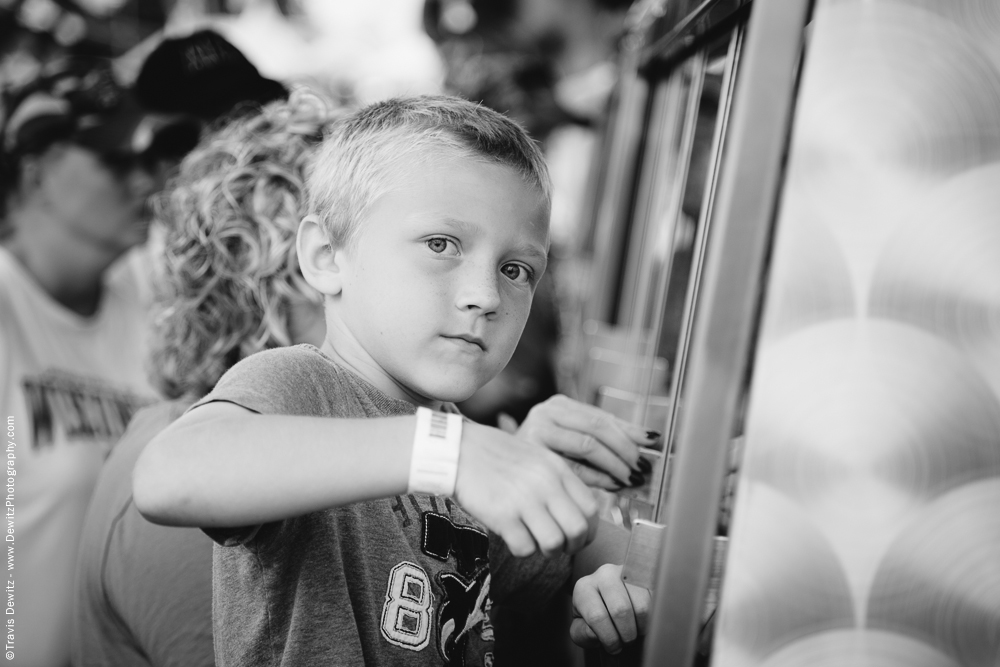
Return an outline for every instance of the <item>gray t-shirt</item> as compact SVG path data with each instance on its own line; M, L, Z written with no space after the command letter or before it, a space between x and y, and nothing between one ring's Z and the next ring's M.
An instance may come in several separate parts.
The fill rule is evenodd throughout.
M207 531L216 541L213 575L213 623L217 664L221 667L260 665L428 665L487 666L493 663L493 628L490 622L491 579L498 579L500 595L522 603L518 590L542 600L557 589L569 574L567 560L515 559L450 498L411 494L346 506L254 527ZM414 405L390 397L307 344L257 353L234 366L202 402L227 401L259 413L354 418L375 418L415 413ZM281 434L275 434L275 448L281 447Z

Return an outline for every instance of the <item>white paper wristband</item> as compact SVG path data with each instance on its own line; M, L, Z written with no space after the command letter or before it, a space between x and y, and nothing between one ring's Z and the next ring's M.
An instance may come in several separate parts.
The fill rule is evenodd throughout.
M424 493L447 496L454 495L457 475L462 429L462 415L435 412L421 406L416 413L416 425L408 484L408 493Z

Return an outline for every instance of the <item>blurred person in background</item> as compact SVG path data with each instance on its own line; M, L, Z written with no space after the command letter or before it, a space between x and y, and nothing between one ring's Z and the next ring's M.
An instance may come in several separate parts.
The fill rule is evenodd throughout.
M17 474L8 506L14 507L12 552L15 634L14 665L68 665L72 575L84 512L102 462L134 412L156 396L143 371L144 312L139 286L143 281L130 266L115 261L147 236L146 198L160 187L165 171L185 145L156 141L156 119L144 112L114 80L107 60L71 59L47 67L15 91L4 91L2 122L0 249L0 411L11 419L16 445L7 445Z
M162 37L153 50L144 58L134 83L134 91L139 102L146 107L160 112L193 116L210 125L220 118L230 119L243 113L256 113L261 105L271 101L288 98L288 91L283 84L263 76L239 49L214 30L204 29L184 35Z
M304 213L302 188L306 161L333 117L328 105L314 95L299 90L288 102L271 103L260 112L240 119L209 136L184 160L179 174L159 200L153 240L158 266L151 345L151 376L168 401L141 410L103 468L87 517L79 557L74 606L73 657L76 667L142 665L193 667L214 664L212 637L212 542L201 530L159 526L142 519L132 501L131 475L136 459L150 439L206 393L232 364L260 350L302 342L321 344L325 331L319 295L301 277L295 253L296 230Z
M184 38L163 40L144 65L134 90L121 87L107 59L67 58L39 67L13 90L4 90L0 124L3 216L0 220L0 408L14 420L16 448L14 565L16 644L14 665L68 665L72 580L84 513L102 463L137 409L157 399L144 371L149 279L147 258L129 251L145 241L149 218L146 200L163 186L168 173L197 141L201 127L215 115L233 112L241 101L260 102L286 96L284 86L263 78L233 46L214 33L205 31ZM167 91L169 104L149 91ZM136 98L150 97L146 107Z

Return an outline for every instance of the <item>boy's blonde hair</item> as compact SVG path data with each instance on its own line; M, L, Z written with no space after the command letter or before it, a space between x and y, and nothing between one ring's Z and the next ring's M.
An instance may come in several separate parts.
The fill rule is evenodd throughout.
M309 158L331 125L335 114L326 100L300 89L286 102L273 102L252 116L239 118L203 140L183 161L179 172L157 202L154 241L163 263L158 268L151 348L151 373L154 383L168 397L199 397L211 390L223 373L240 359L260 350L290 344L288 313L292 303L322 304L320 296L301 276L294 246L298 225L305 212L304 173Z
M335 245L348 248L356 239L360 224L375 201L388 190L394 170L405 160L430 160L437 156L473 158L512 168L543 194L547 208L551 199L551 186L546 165L540 149L520 125L500 113L456 97L438 96L392 99L367 106L337 124L316 155L307 183L310 209Z

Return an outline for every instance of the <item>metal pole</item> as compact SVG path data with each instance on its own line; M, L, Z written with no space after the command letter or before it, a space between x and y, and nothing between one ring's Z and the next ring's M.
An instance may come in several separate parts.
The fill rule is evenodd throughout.
M811 0L755 0L750 15L715 204L712 235L696 309L683 411L679 415L676 445L677 456L666 514L666 532L645 644L644 666L691 667L708 577L725 466L756 317L758 301L789 134L805 28L811 10Z

